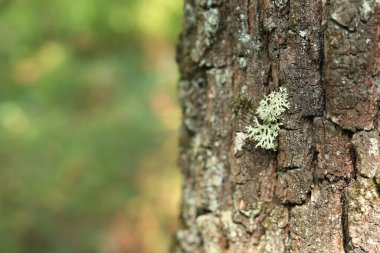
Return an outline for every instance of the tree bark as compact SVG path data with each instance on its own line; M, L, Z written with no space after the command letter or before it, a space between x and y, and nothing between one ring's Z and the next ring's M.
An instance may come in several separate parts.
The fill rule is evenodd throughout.
M184 178L181 218L183 226L177 231L174 252L205 252L209 253L226 252L242 253L259 252L346 252L380 252L380 150L378 101L380 84L380 0L236 0L232 1L214 0L185 0L184 22L177 55L181 76L179 92L183 113L183 120L180 142L180 164ZM254 147L255 143L242 137L246 127L251 124L260 100L266 95L280 87L286 87L289 94L290 109L286 111L278 138L279 146L277 152Z

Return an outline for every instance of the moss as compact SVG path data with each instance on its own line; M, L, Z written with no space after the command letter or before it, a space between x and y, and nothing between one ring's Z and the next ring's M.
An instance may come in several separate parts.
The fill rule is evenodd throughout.
M239 95L235 100L233 107L233 111L235 118L239 119L243 118L248 115L253 115L255 112L251 101Z

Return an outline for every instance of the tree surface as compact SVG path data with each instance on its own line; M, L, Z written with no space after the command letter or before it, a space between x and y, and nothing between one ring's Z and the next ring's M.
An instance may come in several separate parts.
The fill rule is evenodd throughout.
M184 178L181 218L183 226L177 231L174 252L204 252L208 253L227 252L241 253L260 252L314 252L339 253L380 252L380 206L379 189L380 177L379 116L378 103L380 80L380 2L373 0L326 0L322 1L286 0L186 0L184 7L184 23L177 54L180 72L179 93L183 114L179 159ZM243 138L246 127L251 124L262 97L285 86L289 94L290 107L285 113L279 134L277 151L259 148L254 141Z

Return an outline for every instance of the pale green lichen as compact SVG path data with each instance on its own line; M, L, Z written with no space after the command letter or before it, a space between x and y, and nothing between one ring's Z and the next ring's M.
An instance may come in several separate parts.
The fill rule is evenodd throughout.
M280 123L262 124L260 124L256 117L254 119L255 124L254 127L248 125L247 129L246 129L248 133L247 136L257 142L256 147L261 147L266 149L270 149L277 150L277 139L279 128Z
M279 120L280 116L285 110L289 108L289 104L287 100L288 96L286 88L281 87L278 92L273 91L270 94L260 101L260 104L256 112L256 113L261 121L262 120L265 124L269 124L277 122Z
M280 121L282 113L289 108L288 96L286 88L281 87L278 92L274 91L260 101L259 107L257 108L256 113L258 117L253 117L254 125L246 128L247 133L247 137L257 142L256 147L261 147L265 149L272 149L276 151L278 146L277 142L277 138L281 123Z

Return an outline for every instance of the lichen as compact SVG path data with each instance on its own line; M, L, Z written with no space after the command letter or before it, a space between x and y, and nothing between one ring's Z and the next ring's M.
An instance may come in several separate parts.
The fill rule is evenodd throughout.
M198 17L200 21L197 29L197 39L194 47L191 51L191 59L195 62L199 62L203 64L204 63L200 62L203 55L207 49L213 44L215 35L219 29L220 15L218 8L212 8L206 11L205 11Z
M278 144L277 138L281 123L279 122L282 114L285 110L289 108L288 96L286 88L281 87L278 92L273 91L267 96L262 99L259 106L256 111L257 117L253 117L254 125L246 127L247 136L251 139L257 142L256 147L261 147L265 149L272 149L276 152Z
M276 151L277 149L277 139L279 128L280 123L262 124L260 124L260 123L256 117L254 119L254 127L250 126L249 125L246 129L248 138L252 139L257 142L256 147L261 147L267 149L272 149Z

